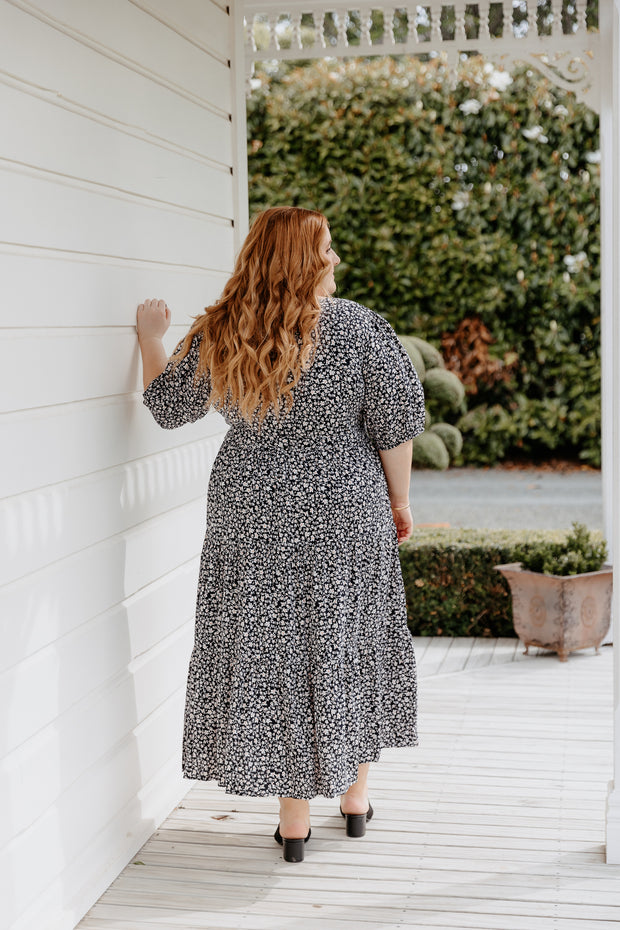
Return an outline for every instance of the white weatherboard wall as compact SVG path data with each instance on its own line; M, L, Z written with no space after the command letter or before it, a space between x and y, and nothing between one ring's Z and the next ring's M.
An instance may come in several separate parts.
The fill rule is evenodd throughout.
M209 469L224 432L216 414L179 431L160 431L142 404L139 357L134 325L136 305L146 297L162 296L173 309L175 324L166 343L170 352L192 316L218 295L232 266L236 241L245 224L244 165L237 165L244 143L244 118L230 61L239 42L225 4L209 0L0 0L0 443L0 767L0 925L14 930L71 928L186 791L180 772L180 745L185 677L193 630L193 611Z

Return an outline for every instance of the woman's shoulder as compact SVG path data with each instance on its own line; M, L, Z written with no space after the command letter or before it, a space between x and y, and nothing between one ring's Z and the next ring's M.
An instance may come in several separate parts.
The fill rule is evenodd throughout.
M394 330L389 322L377 312L364 305L352 300L339 297L330 297L325 299L323 306L329 313L334 325L350 335L367 346L382 337L390 341L397 338Z
M355 301L339 297L329 297L322 300L323 308L331 312L332 317L343 326L368 335L377 330L381 331L392 330L391 326L380 314L366 306Z
M190 331L176 344L169 361L175 360L178 365L177 355L182 354L181 362L186 359L197 364L201 344L203 339L203 334L201 331L197 332Z

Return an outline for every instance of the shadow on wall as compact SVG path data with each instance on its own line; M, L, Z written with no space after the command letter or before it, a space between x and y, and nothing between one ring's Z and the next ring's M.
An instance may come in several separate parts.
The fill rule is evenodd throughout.
M1 795L6 806L0 825L9 860L1 880L3 909L10 922L31 909L61 909L71 927L184 793L179 764L185 679L193 635L193 617L200 548L204 532L204 499L210 468L222 438L220 434L150 457L7 500L0 517L4 531L0 559L5 580L15 579L0 592L1 612L0 703L8 711L0 737L0 756L5 760Z

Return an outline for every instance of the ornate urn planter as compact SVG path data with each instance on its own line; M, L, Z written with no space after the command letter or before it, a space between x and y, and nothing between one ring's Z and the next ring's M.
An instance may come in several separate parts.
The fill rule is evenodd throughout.
M525 646L526 655L531 645L558 652L560 661L566 661L570 652L594 646L597 652L607 633L610 625L613 570L611 566L604 566L600 570L582 574L562 576L546 574L522 569L521 562L494 566L507 580L510 587L513 601L513 622L516 633Z

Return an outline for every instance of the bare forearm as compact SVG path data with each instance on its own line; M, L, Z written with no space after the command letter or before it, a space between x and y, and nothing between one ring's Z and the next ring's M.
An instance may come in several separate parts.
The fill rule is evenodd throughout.
M161 338L154 336L146 336L139 339L139 344L142 357L143 371L143 382L144 390L159 375L163 372L167 364L168 358Z
M407 505L409 498L409 489L411 472L412 450L412 441L410 440L389 450L378 450L386 478L390 500L393 506Z
M172 314L163 299L146 299L143 304L138 305L136 319L138 338L142 357L143 371L143 385L145 390L153 380L165 370L168 361L162 340L170 324Z

